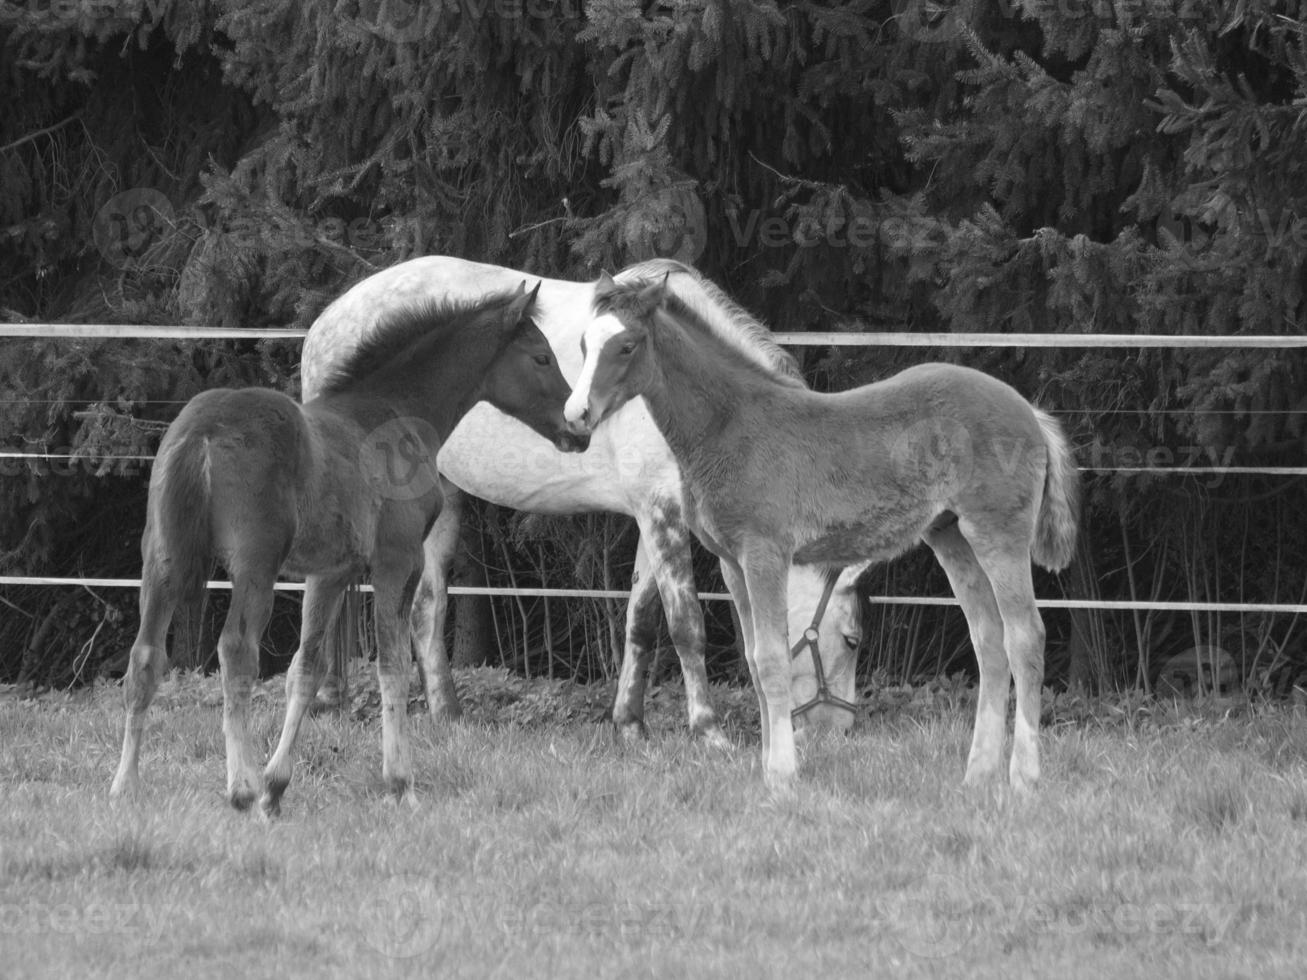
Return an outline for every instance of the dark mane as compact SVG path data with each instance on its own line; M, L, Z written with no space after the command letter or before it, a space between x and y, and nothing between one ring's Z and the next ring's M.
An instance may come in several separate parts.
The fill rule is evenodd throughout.
M472 300L431 299L385 314L355 350L337 366L325 380L320 390L319 395L338 394L351 388L419 345L433 344L484 311L503 307L519 295L515 290L506 290Z

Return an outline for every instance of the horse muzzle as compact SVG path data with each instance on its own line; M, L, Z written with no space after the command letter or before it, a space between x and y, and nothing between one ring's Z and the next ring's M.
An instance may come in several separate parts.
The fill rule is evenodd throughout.
M566 428L559 431L554 438L554 445L558 451L566 453L576 453L583 452L588 449L590 442L590 436L588 431L577 432L569 422Z
M565 424L568 433L577 438L583 437L587 439L593 430L592 417L588 407L584 407L573 416L566 417Z

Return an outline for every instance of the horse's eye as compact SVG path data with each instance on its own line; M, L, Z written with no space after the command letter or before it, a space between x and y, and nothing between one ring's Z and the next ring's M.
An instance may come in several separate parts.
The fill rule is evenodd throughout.
M629 356L635 351L635 344L632 342L628 342L621 347L619 353L624 356Z
M547 354L537 354L534 358L536 364L543 367L549 366L551 362L551 357Z
M843 637L843 641L847 649L852 650L857 650L860 643L860 638L854 635L844 634Z

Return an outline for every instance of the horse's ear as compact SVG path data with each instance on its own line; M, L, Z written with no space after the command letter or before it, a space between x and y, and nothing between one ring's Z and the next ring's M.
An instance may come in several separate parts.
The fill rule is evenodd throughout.
M617 286L612 276L605 270L601 272L594 288L594 296L596 300L605 298L617 290Z
M522 320L534 301L539 290L540 282L538 281L535 288L530 292L526 292L526 284L524 280L519 285L511 301L506 309L505 321L516 326Z
M661 305L669 293L669 271L661 278L643 287L639 292L638 297L644 307L651 311Z

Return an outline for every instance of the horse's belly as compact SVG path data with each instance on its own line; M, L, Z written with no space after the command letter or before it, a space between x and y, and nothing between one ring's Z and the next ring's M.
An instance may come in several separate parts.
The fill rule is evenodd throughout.
M795 564L826 564L844 566L871 561L887 561L910 549L920 538L919 522L906 523L898 521L854 522L828 525L818 533L799 542L793 557Z
M439 472L465 492L502 506L534 512L566 514L594 510L632 513L636 501L663 484L679 485L674 463L660 436L653 442L647 436L652 423L624 425L616 415L592 437L590 448L583 453L562 453L526 425L483 402L474 406L448 437L436 458Z

